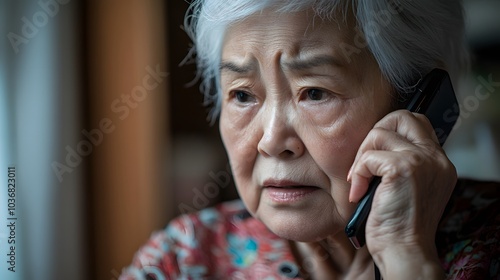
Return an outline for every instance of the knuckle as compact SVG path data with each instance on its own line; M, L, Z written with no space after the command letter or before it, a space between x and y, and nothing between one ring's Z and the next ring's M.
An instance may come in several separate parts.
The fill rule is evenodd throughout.
M418 169L425 161L425 157L417 153L413 152L404 152L406 153L401 153L396 157L392 158L391 160L387 161L387 166L385 169L386 174L391 177L399 177L408 178L412 176L416 173Z
M399 165L399 170L398 174L403 177L407 178L412 176L415 173L417 164L416 166L416 163L415 165L416 159L415 162L411 159L401 161L398 165ZM411 155L410 159L412 157Z
M374 127L369 133L369 134L367 138L371 139L371 142L374 147L378 147L379 145L377 144L386 142L388 130L382 127Z
M363 160L366 161L373 159L375 159L377 155L377 151L375 150L367 150L363 155Z
M401 123L411 119L413 119L415 118L415 114L407 110L404 109L402 110L395 111L393 116L397 122Z
M408 161L412 166L419 166L425 163L426 159L423 154L417 153L410 153L406 156Z
M378 126L379 127L375 127L369 132L369 136L376 138L379 137L384 134L387 130L385 128Z

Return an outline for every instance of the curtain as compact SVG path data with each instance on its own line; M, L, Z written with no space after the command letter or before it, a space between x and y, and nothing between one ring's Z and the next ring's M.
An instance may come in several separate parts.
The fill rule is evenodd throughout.
M170 190L167 183L168 133L167 105L169 77L166 60L166 39L163 1L112 1L45 0L33 1L0 1L0 144L0 279L107 279L116 279L124 266L130 264L135 251L146 242L152 232L163 227L171 216ZM8 176L15 177L15 189L11 193L7 185ZM8 199L16 199L12 205Z
M15 167L15 191L14 204L7 204L7 186L2 183L1 199L1 258L0 279L68 279L86 279L85 265L83 200L82 202L84 165L80 166L62 180L58 179L51 164L64 156L66 146L71 146L76 143L81 120L79 101L79 70L76 66L79 52L79 38L75 37L78 18L77 13L78 3L74 3L46 5L49 1L2 1L0 9L2 43L0 51L1 61L0 90L1 124L0 141L2 182L7 182L8 167ZM3 242L7 236L13 243ZM5 258L8 253L16 256ZM17 220L6 220L13 217Z
M167 49L163 1L123 0L87 1L86 21L88 44L87 56L88 66L89 127L102 136L100 141L96 140L95 151L89 156L90 164L90 201L91 239L92 247L91 258L95 273L91 278L107 280L117 278L123 266L131 263L133 255L147 240L154 229L160 229L165 226L173 207L167 181L167 167L168 128L166 108L169 77L166 55Z

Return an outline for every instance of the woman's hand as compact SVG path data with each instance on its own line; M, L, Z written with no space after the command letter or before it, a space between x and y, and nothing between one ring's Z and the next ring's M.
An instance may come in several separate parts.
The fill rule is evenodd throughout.
M429 121L424 115L412 113L404 109L389 114L377 123L362 143L347 178L351 181L350 200L356 202L365 194L372 176L381 176L382 180L376 191L366 227L366 243L369 251L380 270L384 279L408 279L409 275L413 279L438 279L443 277L434 243L437 226L457 180L456 170L439 145L437 138Z

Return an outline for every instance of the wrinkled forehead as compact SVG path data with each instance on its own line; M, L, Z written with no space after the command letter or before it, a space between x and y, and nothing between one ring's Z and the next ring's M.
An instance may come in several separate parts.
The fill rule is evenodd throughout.
M222 51L222 61L229 60L242 63L248 63L251 55L258 53L262 54L266 57L273 57L272 52L278 52L286 59L299 59L322 55L327 55L339 66L352 66L370 56L367 49L358 47L360 43L355 40L362 41L362 36L356 27L354 16L337 11L335 16L321 17L311 9L295 12L280 12L269 8L257 13L253 14L229 26L225 35Z
M313 9L309 9L293 12L285 12L277 11L272 8L268 8L259 12L252 14L229 25L227 31L237 30L237 32L247 32L253 30L260 30L264 29L269 30L288 26L296 32L297 37L304 37L312 34L326 25L333 27L345 35L354 30L354 22L352 13L345 14L338 12L326 18L318 15Z

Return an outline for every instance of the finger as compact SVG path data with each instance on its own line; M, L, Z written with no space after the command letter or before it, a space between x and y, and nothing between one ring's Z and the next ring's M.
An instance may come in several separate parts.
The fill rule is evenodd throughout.
M430 122L424 115L417 113L413 113L407 110L400 110L392 112L375 124L374 128L382 127L383 128L394 131L401 135L408 140L413 143L417 144L430 139L435 143L439 143L438 139Z
M406 110L399 110L389 114L376 124L372 130L368 134L360 146L354 160L353 166L362 154L369 150L387 150L400 151L411 148L410 143L416 146L426 147L434 152L439 142L428 119L423 114L412 113ZM350 175L347 180L350 181Z
M366 192L370 181L373 176L381 176L385 181L398 174L398 165L402 165L399 170L409 173L410 168L407 166L403 166L403 161L415 166L422 163L424 158L413 152L407 153L410 151L415 151L420 146L424 146L431 151L435 151L436 147L439 147L437 138L428 119L423 115L410 112L406 110L399 110L389 114L376 124L364 140L359 148L354 161L348 174L347 180L351 183L351 189L349 199L351 201L357 202ZM409 158L400 158L396 161L392 163L383 164L385 160L397 158L399 157L390 153L386 155L392 155L376 159L376 155L384 155L384 153L372 153L374 151L408 152L402 154L409 156ZM366 158L363 164L359 162L362 157Z
M370 150L363 154L357 163L353 168L351 172L351 187L349 195L349 200L352 202L357 202L363 197L367 190L370 182L373 176L380 176L385 184L390 184L402 178L408 178L416 171L415 166L422 164L422 159L416 153L408 152L398 152L378 150Z
M378 128L374 128L370 131L358 150L351 168L349 175L352 173L352 169L357 163L362 155L368 151L374 150L395 151L402 151L412 149L416 147L401 135L394 131L385 128L379 127ZM349 182L352 176L348 176L348 180Z
M398 112L393 112L374 126L374 128L384 128L395 133L378 133L374 132L372 135L373 139L363 142L358 151L359 154L371 149L378 150L407 151L423 150L423 153L411 153L411 163L420 162L424 159L420 156L426 154L430 155L445 154L439 143L439 140L429 120L425 115L417 113L413 113L406 110L401 110ZM391 134L393 137L391 140Z
M412 113L417 120L422 126L430 135L429 135L432 140L437 144L439 144L439 140L436 133L434 128L429 120L425 115L418 113ZM418 145L419 144L415 142L415 144L417 144Z
M357 158L365 152L369 150L376 150L397 151L404 150L415 146L410 142L403 136L397 133L396 131L382 127L374 127L368 134L360 146L357 153Z

